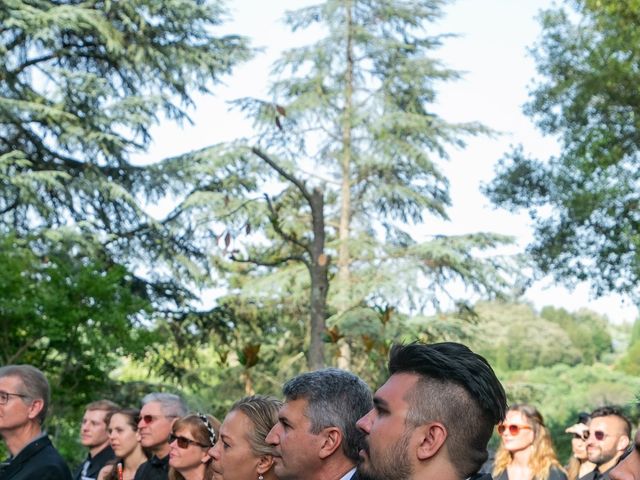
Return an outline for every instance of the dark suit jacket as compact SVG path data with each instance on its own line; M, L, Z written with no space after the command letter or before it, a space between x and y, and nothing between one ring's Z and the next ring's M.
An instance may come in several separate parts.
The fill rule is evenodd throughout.
M115 454L109 445L106 447L93 457L87 456L86 460L90 460L90 464L85 477L95 479L97 479L99 472L105 465L109 461L115 458ZM84 462L76 469L73 477L75 480L79 480L81 479Z
M63 459L53 446L48 436L44 436L32 442L22 449L16 457L5 463L0 468L0 480L72 480L70 471Z

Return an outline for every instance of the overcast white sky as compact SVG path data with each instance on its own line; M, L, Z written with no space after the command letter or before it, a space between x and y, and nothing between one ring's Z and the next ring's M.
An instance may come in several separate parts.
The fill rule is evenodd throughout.
M424 233L456 234L480 231L492 231L516 236L522 248L532 236L527 215L515 216L493 209L479 190L480 185L492 179L494 164L512 144L523 143L525 150L544 158L557 149L552 139L542 138L522 112L521 107L527 98L527 87L535 73L533 62L525 50L536 40L540 29L535 17L538 11L551 5L551 0L459 0L445 8L446 16L436 27L437 31L460 34L458 38L449 39L438 54L448 66L466 72L463 80L441 87L437 111L448 121L479 121L503 134L495 138L470 139L465 150L451 152L451 158L444 168L450 179L453 206L450 210L451 222L436 225L437 230ZM225 101L242 96L263 96L269 79L269 66L282 49L299 44L301 34L291 35L280 20L284 11L319 2L306 0L230 0L228 5L234 20L224 30L249 36L255 46L264 47L264 51L249 63L238 68L225 87L216 89L216 97L199 97L197 107L192 114L194 125L184 128L165 123L154 130L154 143L144 161L155 161L190 150L246 135L249 123L236 113L228 113ZM537 307L548 305L561 306L571 310L587 307L607 315L613 321L633 321L638 311L628 300L615 296L598 299L590 298L588 286L583 285L571 292L556 286L549 279L534 285L525 295Z

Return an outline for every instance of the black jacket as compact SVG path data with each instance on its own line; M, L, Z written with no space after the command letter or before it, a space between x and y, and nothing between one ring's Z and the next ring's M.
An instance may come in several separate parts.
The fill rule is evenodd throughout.
M87 459L90 463L84 478L97 479L99 473L106 463L115 458L115 454L110 446L107 446L93 457L87 456ZM73 475L74 480L82 480L82 471L85 462L82 462Z
M151 459L141 465L136 472L134 480L168 480L168 469L169 455L166 455L164 458L160 459L154 455Z
M30 443L21 450L16 457L0 465L0 480L72 480L70 471L63 459L53 446L49 438L45 435Z

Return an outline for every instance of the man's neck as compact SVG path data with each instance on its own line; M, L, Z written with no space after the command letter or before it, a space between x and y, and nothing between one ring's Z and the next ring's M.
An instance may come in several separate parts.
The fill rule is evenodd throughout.
M162 444L151 448L152 452L157 458L162 459L168 455L170 450L169 444L168 443L164 443Z
M346 458L333 460L326 463L312 475L308 477L305 474L305 478L309 478L313 480L339 480L356 466L352 461Z
M15 456L28 444L41 434L42 432L40 424L36 421L31 421L26 424L17 428L8 430L4 430L0 432L11 455Z
M621 455L618 455L609 461L600 465L597 466L597 470L601 473L603 473L607 471L616 465Z
M108 440L102 444L92 447L89 450L89 454L91 458L93 458L108 446L109 443Z

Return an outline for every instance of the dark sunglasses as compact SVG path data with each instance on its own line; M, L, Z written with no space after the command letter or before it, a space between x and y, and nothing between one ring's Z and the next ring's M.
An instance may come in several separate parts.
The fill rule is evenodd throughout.
M210 445L205 445L193 440L187 438L182 436L177 436L171 433L168 438L168 443L176 442L178 447L182 449L187 449L191 444L197 445L203 448L210 448Z
M149 424L159 418L178 418L174 416L156 415L152 415L148 414L140 417L140 418L144 423Z
M521 430L531 430L532 427L527 425L509 424L500 424L497 428L499 435L503 435L508 429L510 436L517 436Z
M589 436L589 432L585 430L584 432L580 433L574 433L572 434L574 439L587 440L587 439Z
M605 437L610 436L605 433L606 432L600 431L588 431L590 432L585 432L587 436L586 436L585 440L589 438L590 436L594 436L597 441L603 441Z

